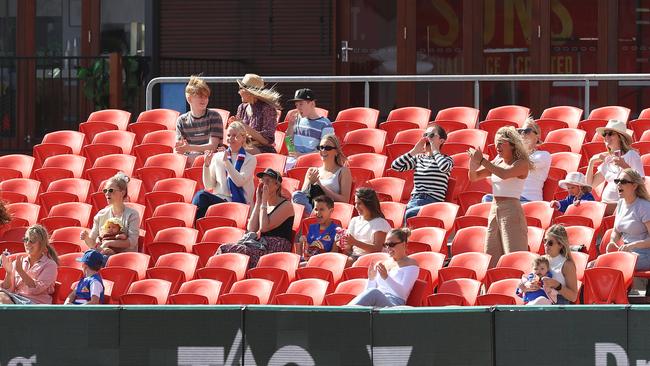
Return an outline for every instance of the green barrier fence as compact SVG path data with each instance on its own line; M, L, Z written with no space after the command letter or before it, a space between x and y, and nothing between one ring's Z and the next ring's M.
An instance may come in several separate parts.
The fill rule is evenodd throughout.
M650 306L618 306L418 308L373 310L369 308L251 306L199 306L193 307L171 306L32 306L0 306L0 366L55 365L171 365L194 366L238 365L496 365L576 365L623 366L646 365L650 355Z

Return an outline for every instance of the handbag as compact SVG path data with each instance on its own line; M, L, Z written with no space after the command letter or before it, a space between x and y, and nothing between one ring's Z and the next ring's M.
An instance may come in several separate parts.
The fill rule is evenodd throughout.
M253 249L262 250L266 250L267 243L264 237L260 237L259 240L256 232L248 232L235 244L243 245Z

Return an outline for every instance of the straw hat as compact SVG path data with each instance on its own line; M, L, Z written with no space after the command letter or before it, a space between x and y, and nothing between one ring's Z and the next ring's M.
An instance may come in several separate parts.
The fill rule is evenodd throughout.
M628 144L631 144L633 140L626 127L626 123L623 121L612 119L610 119L605 127L600 127L596 129L596 133L603 135L602 134L606 131L613 131L617 133L627 139Z
M581 186L591 187L590 185L586 183L586 179L584 174L579 172L570 172L572 173L568 173L565 179L559 181L558 186L566 190L567 188L567 184L571 184Z
M279 98L280 100L281 95L272 88L265 88L263 79L259 75L255 74L246 74L241 80L237 80L238 85L253 95L257 98L273 106L277 109L280 109Z

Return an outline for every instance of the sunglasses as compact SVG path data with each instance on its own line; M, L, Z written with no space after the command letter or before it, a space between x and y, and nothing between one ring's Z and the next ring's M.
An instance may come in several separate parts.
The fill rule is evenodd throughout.
M623 185L626 184L630 184L634 183L634 182L624 179L614 179L614 183L618 185L619 184Z
M392 248L404 242L399 241L401 242L385 242L383 246L386 248Z
M23 239L23 243L26 243L24 244L28 243L28 242L33 244L37 242L29 239L30 238L24 237Z
M336 149L336 147L332 146L327 146L319 145L317 148L318 150L323 151L331 151Z
M604 132L603 132L602 136L605 137L610 136L614 136L615 134L615 132L611 131L606 131Z
M424 132L423 137L430 138L434 138L434 137L439 135L434 132L429 132L431 133L425 133Z
M109 193L113 193L115 190L112 188L108 188L110 189L103 189L102 191L104 194Z
M523 129L518 129L519 134L524 135L526 135L534 131L533 130L532 128L525 128Z
M552 240L547 240L543 243L547 246L552 246L556 243Z

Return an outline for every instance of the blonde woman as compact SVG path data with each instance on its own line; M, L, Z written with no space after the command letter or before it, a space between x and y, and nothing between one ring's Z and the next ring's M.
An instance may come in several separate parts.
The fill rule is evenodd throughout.
M12 264L8 257L8 253L4 253L0 256L2 260L2 266L6 272L5 278L0 284L0 304L51 304L57 275L58 259L56 251L50 246L47 232L42 225L32 225L25 231L24 243L26 255L18 256Z
M527 250L527 224L520 200L523 191L526 178L534 166L518 132L514 127L501 127L497 132L495 138L495 145L499 155L492 161L485 159L480 148L470 150L469 180L474 181L488 177L492 180L494 198L488 219L488 235L486 243L486 253L491 255L490 268L494 267L501 256L510 252Z
M203 182L206 189L210 189L213 191L201 190L195 194L192 203L198 207L196 219L204 217L209 207L215 204L225 202L236 202L248 204L252 204L254 192L253 174L257 163L255 156L245 151L248 144L247 139L246 128L241 122L235 121L228 126L225 141L229 148L224 151L215 153L209 150L205 152L205 158L203 168Z
M540 143L541 129L530 116L522 128L518 130L522 138L525 147L529 154L529 158L532 162L534 167L529 173L524 184L524 188L520 199L522 202L535 201L540 201L544 200L543 195L543 187L548 176L551 164L551 154L546 151L536 149Z
M637 254L636 271L643 271L650 270L650 195L645 187L643 178L639 173L632 169L628 168L623 170L614 181L618 189L619 199L615 212L615 219L614 228L610 242L607 247L607 251L625 251L632 252ZM622 239L623 244L619 246L617 242Z
M307 170L302 189L303 190L294 192L292 196L292 201L305 206L305 215L309 215L313 209L313 199L319 196L324 195L329 197L336 202L349 202L351 193L352 179L351 173L349 168L345 166L346 158L341 151L341 147L337 137L333 134L327 134L321 139L320 144L317 148L324 164L319 168L313 167Z
M236 115L229 118L229 123L235 120L239 120L243 122L247 133L252 139L252 147L250 151L252 154L263 153L275 153L276 151L273 146L275 138L275 131L277 124L278 112L281 108L279 101L281 95L271 88L265 88L265 84L263 80L259 75L253 74L246 74L241 80L237 80L239 87L239 93L242 102L237 109Z
M614 181L624 169L630 168L634 170L643 177L644 171L639 153L631 147L632 137L628 134L625 122L616 120L609 120L606 126L597 129L596 132L603 136L607 151L597 155L592 156L589 162L586 177L586 183L594 187L596 187L605 181L606 185L601 196L601 201L607 204L606 216L613 214L619 200L618 188ZM598 167L594 174L594 165L599 162L603 162Z
M109 204L97 213L93 220L93 226L90 232L86 231L82 231L79 238L84 241L89 248L96 248L97 245L96 240L100 234L100 230L108 219L115 217L120 218L124 224L123 231L127 236L126 240L117 239L104 241L102 245L107 248L111 249L113 253L126 252L138 252L139 227L140 219L137 211L125 205L125 202L128 198L127 186L130 179L124 173L120 172L108 180L103 192Z
M543 287L549 287L558 291L557 300L556 304L563 305L576 301L578 294L576 267L570 255L571 252L567 232L563 225L553 225L547 229L545 236L544 243L545 252L549 259L551 276L542 278ZM540 288L533 284L530 290L536 290ZM528 305L535 305L535 300L533 300ZM537 299L543 299L543 296Z

